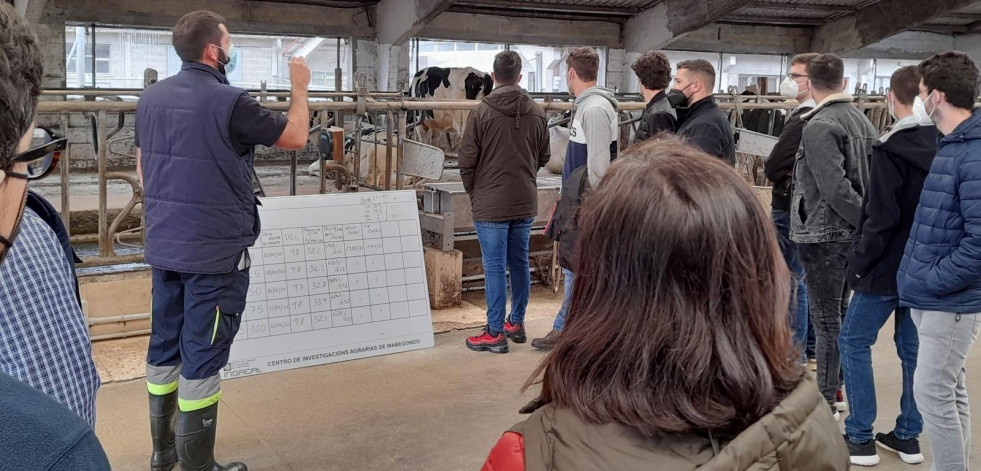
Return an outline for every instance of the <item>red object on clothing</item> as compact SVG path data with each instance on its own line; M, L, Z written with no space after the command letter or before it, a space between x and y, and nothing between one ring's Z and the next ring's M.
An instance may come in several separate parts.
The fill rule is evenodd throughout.
M513 432L505 432L491 451L481 470L482 471L524 471L524 449L523 438L520 434Z

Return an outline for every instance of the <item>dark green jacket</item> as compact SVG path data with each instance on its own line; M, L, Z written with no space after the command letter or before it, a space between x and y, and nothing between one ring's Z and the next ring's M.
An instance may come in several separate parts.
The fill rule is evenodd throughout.
M561 470L674 471L699 469L705 471L778 471L823 471L846 470L849 466L848 451L839 429L815 383L810 375L770 413L748 428L733 440L725 442L700 436L685 436L655 439L646 439L617 424L594 425L586 423L573 413L549 404L538 409L526 420L510 430L523 436L525 471Z

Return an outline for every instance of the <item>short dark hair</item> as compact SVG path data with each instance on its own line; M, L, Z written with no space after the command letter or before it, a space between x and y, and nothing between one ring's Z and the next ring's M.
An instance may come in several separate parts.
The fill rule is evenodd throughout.
M714 89L716 76L715 69L709 61L702 59L694 59L680 62L677 66L678 70L686 69L699 76L710 92Z
M181 61L190 62L198 61L202 58L205 47L210 44L220 44L222 35L219 25L224 24L226 20L221 15L207 10L199 10L184 15L178 22L173 31L173 45Z
M566 60L567 66L575 71L581 80L588 82L597 80L599 69L599 55L592 47L583 47L572 50Z
M43 73L43 58L38 39L28 22L19 16L13 6L0 1L0 169L7 169L21 139L34 122Z
M920 76L916 66L905 66L895 71L890 80L890 89L898 102L904 105L911 106L919 92Z
M671 75L671 69L670 62L666 55L659 51L652 50L645 53L634 62L631 67L638 77L643 86L649 90L663 90L669 86Z
M810 61L808 68L808 73L812 86L816 89L822 91L839 91L843 85L844 75L844 65L841 58L833 54L821 54Z
M793 65L804 64L802 65L808 66L811 61L821 55L818 53L810 52L812 53L804 53L796 55L792 58L790 64Z
M979 93L981 82L977 65L967 54L957 51L947 51L935 55L925 60L917 67L924 84L929 92L936 90L944 92L949 103L956 107L968 110L972 110Z
M511 85L516 84L521 73L522 67L522 60L520 56L516 51L506 50L497 54L494 59L493 68L494 74L497 81L500 85Z
M800 382L804 374L789 328L790 273L778 247L775 230L761 202L743 179L724 162L670 136L636 145L612 164L599 185L584 200L579 221L579 238L574 261L576 278L567 320L558 342L525 386L530 386L543 373L541 400L572 412L589 423L621 425L645 437L712 432L731 439L774 409Z

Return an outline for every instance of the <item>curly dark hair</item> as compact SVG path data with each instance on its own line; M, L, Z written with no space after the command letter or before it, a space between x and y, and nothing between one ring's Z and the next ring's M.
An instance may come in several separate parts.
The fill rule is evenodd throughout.
M41 81L43 74L42 56L38 39L27 21L20 17L11 5L0 2L0 169L7 168L21 138L29 129L34 120L39 96L41 91Z
M972 110L981 86L981 80L977 66L973 60L966 54L958 51L947 51L935 55L923 61L918 67L918 71L929 93L938 90L944 92L949 103L959 108Z
M670 62L666 55L659 51L652 50L645 53L634 62L631 67L640 80L641 84L649 90L662 90L667 88L670 82L671 76L671 69Z

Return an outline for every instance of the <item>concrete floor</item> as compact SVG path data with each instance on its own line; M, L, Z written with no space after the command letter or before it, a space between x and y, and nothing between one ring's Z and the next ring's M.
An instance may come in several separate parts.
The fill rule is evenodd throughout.
M223 383L217 455L220 460L244 460L252 470L477 470L501 433L521 419L516 410L534 396L535 388L522 395L521 386L544 356L526 344L514 345L508 355L470 352L462 343L474 330L459 330L436 335L436 347L432 349L231 380ZM150 444L146 414L146 390L142 379L105 385L99 395L97 433L115 470L147 470ZM879 402L878 431L890 431L898 409L900 372L891 342L891 327L881 333L882 342L874 350ZM561 296L537 288L528 312L529 335L541 335L547 332ZM879 470L926 470L928 465L908 466L893 455L881 451ZM480 293L470 293L471 310L482 310ZM975 446L971 464L981 469L981 447ZM981 393L981 380L972 377L969 386L973 394ZM973 365L981 363L981 349L974 349L970 360ZM981 412L974 414L974 430L981 430ZM929 464L930 458L928 443L923 444Z

